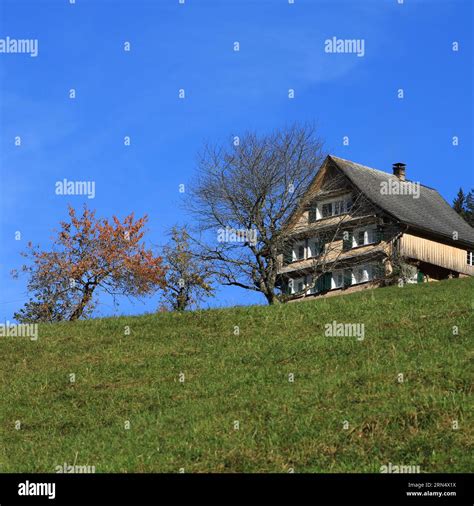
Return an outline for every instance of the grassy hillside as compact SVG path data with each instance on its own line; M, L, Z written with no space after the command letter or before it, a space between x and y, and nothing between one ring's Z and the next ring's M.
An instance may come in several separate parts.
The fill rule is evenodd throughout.
M381 289L346 296L274 307L249 307L104 319L42 326L38 341L12 337L0 339L0 471L53 471L62 463L95 466L97 472L177 472L182 468L187 472L287 472L292 468L297 472L377 472L385 464L420 466L420 472L459 472L473 469L472 377L473 299L474 280L463 280ZM324 324L332 322L365 324L365 338L324 336ZM459 430L452 429L453 419L459 422ZM453 326L459 327L459 335L453 335ZM15 421L21 421L21 429L15 430ZM124 335L126 325L130 327L130 335ZM70 374L75 374L75 383L70 383ZM239 420L239 430L234 429L234 421Z

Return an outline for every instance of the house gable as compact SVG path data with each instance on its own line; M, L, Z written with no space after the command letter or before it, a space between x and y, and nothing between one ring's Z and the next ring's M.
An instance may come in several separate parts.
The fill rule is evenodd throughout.
M334 197L348 195L356 189L353 183L333 161L330 156L327 156L321 167L303 195L298 206L286 222L285 229L298 231L297 230L308 225L312 221L309 214L313 204L317 200L321 202L329 201Z

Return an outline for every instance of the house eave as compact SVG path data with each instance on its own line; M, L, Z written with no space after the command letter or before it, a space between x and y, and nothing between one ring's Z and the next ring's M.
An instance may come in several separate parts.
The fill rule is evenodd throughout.
M449 244L449 245L463 249L470 249L470 250L474 248L474 242L466 241L462 239L453 239L452 236L436 232L430 229L421 227L417 225L411 224L407 222L400 221L400 223L407 227L405 232L409 232L415 235L427 236L431 238L436 241Z

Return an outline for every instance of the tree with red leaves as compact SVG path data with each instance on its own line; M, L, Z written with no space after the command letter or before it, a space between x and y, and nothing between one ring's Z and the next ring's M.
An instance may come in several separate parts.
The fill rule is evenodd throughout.
M43 251L29 243L27 252L22 255L32 262L23 266L23 272L29 272L28 291L34 295L14 317L19 322L59 321L66 320L73 321L90 315L95 305L95 296L100 290L115 297L119 295L138 297L148 295L165 286L165 270L161 257L155 256L143 243L147 216L137 219L131 213L122 222L114 215L111 220L96 218L95 212L85 207L79 217L71 206L68 211L69 221L60 222L60 229L50 251Z

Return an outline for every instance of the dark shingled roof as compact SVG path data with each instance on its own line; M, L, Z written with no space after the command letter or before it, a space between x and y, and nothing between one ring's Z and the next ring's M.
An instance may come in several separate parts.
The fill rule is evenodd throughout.
M400 181L397 177L391 174L364 166L338 157L330 155L329 159L348 177L350 181L374 203L405 224L452 239L454 230L458 232L458 240L474 246L474 229L461 218L441 196L437 191L420 184L420 193L419 198L413 198L413 195L385 195L381 193L381 182Z

